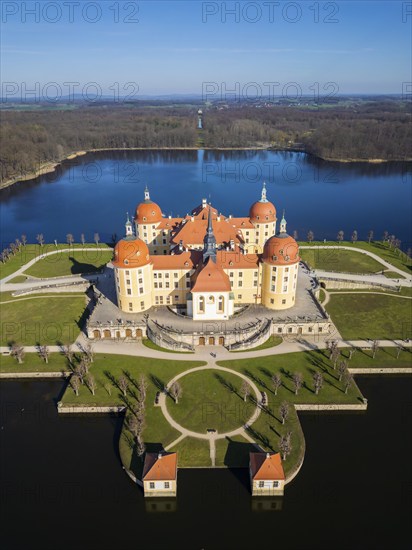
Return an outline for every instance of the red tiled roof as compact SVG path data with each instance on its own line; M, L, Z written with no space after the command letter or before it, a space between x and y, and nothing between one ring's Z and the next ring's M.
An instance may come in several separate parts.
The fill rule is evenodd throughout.
M250 453L250 461L252 480L284 480L285 476L282 464L280 453Z
M157 453L146 453L145 457L142 480L147 481L175 480L177 476L177 453L164 453L160 455Z
M202 251L190 250L191 251L183 252L178 254L170 255L151 255L150 258L154 270L182 269L186 269L188 270L196 268L202 257Z
M215 263L211 258L207 258L206 264L199 266L197 271L193 276L192 292L231 292L231 287L229 277L223 270L219 263Z

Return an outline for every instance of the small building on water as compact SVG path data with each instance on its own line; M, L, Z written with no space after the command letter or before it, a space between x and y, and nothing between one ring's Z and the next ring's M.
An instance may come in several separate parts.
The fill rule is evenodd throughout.
M252 496L280 496L284 494L285 476L282 464L280 453L251 452L250 455L249 467L251 484Z
M177 453L164 453L146 453L145 458L142 478L144 493L144 497L171 497L176 496L177 490Z

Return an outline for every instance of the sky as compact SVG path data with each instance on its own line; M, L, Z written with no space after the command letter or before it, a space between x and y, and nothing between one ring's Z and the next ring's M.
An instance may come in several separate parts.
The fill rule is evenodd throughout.
M411 89L411 64L412 2L382 1L317 2L310 0L296 2L240 1L156 1L126 2L110 0L97 2L77 1L20 2L3 0L1 4L1 65L2 97L8 100L34 96L45 99L81 93L91 99L100 94L138 98L145 95L190 94L202 95L206 100L237 96L250 98L266 95L318 95L355 93L400 94Z

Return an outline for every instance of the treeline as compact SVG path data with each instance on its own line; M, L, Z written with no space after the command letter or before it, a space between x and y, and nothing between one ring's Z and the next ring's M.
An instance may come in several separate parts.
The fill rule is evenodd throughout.
M335 106L321 109L279 105L213 105L204 109L204 128L200 135L197 129L197 107L193 105L174 107L130 104L83 106L69 110L53 110L1 111L1 181L23 176L37 170L46 163L58 162L73 152L84 150L107 148L179 148L203 146L207 148L267 147L286 148L299 147L317 156L327 159L356 159L411 160L410 145L412 138L411 115L404 102L367 102L355 107Z

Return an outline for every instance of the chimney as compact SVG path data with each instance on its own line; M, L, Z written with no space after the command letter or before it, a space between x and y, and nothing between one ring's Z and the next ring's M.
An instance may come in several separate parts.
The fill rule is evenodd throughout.
M179 251L182 252L183 250L183 242L181 239L179 242Z
M191 222L194 222L194 218L195 217L191 216Z
M205 208L207 205L207 200L206 198L202 198L202 208Z
M232 218L232 214L229 214L229 218L231 219Z
M233 239L231 239L230 242L230 249L233 251L235 248L235 244Z
M158 458L159 460L162 459L162 454L160 453L158 453Z
M266 459L269 459L270 457L270 453L266 453ZM160 458L160 455L159 456Z

